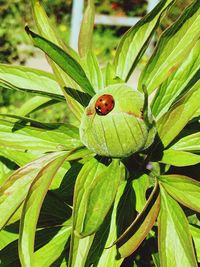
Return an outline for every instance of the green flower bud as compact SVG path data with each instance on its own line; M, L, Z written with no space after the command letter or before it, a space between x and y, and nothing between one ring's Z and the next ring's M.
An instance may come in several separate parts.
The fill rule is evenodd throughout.
M81 140L88 149L102 156L121 157L126 157L132 154L150 146L153 141L156 131L151 129L151 135L149 138L149 133L150 129L148 124L143 117L144 95L139 92L134 90L125 84L114 84L98 92L91 100L85 111L81 122L80 131L80 136Z

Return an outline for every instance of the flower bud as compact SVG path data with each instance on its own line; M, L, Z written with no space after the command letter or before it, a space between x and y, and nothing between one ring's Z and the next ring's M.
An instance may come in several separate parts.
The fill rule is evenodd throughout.
M134 90L125 84L114 84L100 91L92 98L83 115L80 127L80 136L81 140L88 149L99 155L115 157L126 157L132 154L150 146L154 139L155 131L150 130L152 136L148 139L149 127L143 117L144 95L139 92Z

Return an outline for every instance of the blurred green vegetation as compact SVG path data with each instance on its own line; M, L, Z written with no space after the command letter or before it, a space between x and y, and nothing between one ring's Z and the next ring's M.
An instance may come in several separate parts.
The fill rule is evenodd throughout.
M0 63L19 64L25 64L28 58L34 55L34 51L30 41L24 30L24 26L27 22L29 26L34 28L34 24L31 9L30 2L25 0L0 0ZM107 61L113 59L120 36L128 29L125 27L119 27L100 25L94 25L94 38L93 43L94 51L102 65ZM49 17L58 30L60 35L67 44L69 42L70 34L70 25L72 4L72 0L43 0L42 2ZM107 14L118 16L142 16L146 14L147 0L95 0L96 13ZM0 87L0 113L16 113L18 108L25 102L28 100L29 96L23 93L19 92L10 91ZM65 121L69 119L69 115L66 111L66 104L62 103L57 104L49 107L30 115L34 118L42 121L55 122ZM193 0L178 0L174 6L169 10L162 21L161 26L157 32L158 37L172 22L176 20L178 16L182 13L183 9L190 4Z

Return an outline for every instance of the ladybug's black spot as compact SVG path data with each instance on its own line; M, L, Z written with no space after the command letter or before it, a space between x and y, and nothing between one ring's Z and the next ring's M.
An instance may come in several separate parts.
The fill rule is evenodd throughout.
M106 104L105 102L105 106L108 106L107 102Z
M102 102L102 99L98 100L101 102Z

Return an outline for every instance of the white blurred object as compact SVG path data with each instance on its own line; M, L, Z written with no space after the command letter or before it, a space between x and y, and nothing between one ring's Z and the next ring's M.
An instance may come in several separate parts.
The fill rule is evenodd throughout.
M84 7L84 0L73 0L72 11L71 27L70 42L70 46L77 51L78 51L78 37L82 20ZM123 17L117 16L103 15L97 14L95 17L95 24L114 25L126 26L130 27L134 25L139 21L140 17ZM155 7L158 2L158 0L148 0L147 12L149 12Z

